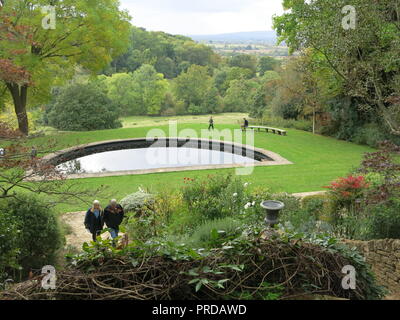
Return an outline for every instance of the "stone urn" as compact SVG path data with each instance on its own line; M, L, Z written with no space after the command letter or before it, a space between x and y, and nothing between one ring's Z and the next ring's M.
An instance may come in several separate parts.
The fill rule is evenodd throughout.
M279 214L281 210L285 207L284 203L279 201L269 200L271 201L265 201L261 203L261 207L266 210L266 215L265 222L268 226L272 228L273 227L279 222Z

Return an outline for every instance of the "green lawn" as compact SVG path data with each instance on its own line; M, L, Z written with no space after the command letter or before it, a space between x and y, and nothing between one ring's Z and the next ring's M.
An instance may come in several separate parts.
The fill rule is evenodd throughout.
M193 124L208 123L210 116L208 115L193 115L189 116L160 117L136 116L122 118L121 120L124 128L144 127L155 126L167 125L169 121L177 121L180 123ZM244 117L248 117L248 114L240 113L226 113L222 114L212 115L216 124L235 124L239 121L240 123Z
M291 193L323 190L323 186L340 176L346 175L349 171L359 165L363 153L374 150L367 147L346 142L301 131L289 129L287 138L271 134L261 133L255 133L255 146L276 152L295 164L291 165L262 167L256 167L252 175L243 177L244 181L251 182L253 186L261 186L268 187L275 192L287 192ZM139 175L84 179L78 179L84 188L94 188L101 185L108 186L107 195L98 200L106 201L111 196L120 199L128 194L135 192L139 186L146 187L155 190L171 189L183 186L183 177L200 178L218 172L234 172L234 169L224 169L220 170L209 170ZM89 132L61 133L52 136L56 141L59 149L90 142L139 137L146 137L147 132L154 127L134 127L120 129ZM200 130L208 127L206 123L186 123L178 125L178 130L187 129L195 129L200 137ZM63 205L56 209L61 212L80 210L84 210L81 205L71 204L67 206ZM237 129L238 125L230 124L220 125L215 126L220 129ZM41 145L50 137L33 139L30 144ZM168 133L168 125L156 126Z

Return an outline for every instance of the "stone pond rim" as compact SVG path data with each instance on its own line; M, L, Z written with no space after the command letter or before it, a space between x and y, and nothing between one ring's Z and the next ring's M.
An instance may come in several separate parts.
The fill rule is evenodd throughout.
M254 159L258 161L254 166L264 166L289 165L293 163L275 153L268 150L257 148L251 146L225 141L196 138L187 138L163 137L161 138L138 138L103 141L80 145L55 152L42 158L45 162L55 166L75 159L94 154L112 151L132 149L140 149L154 147L181 147L226 152L247 157L254 155ZM215 165L195 166L175 168L165 168L145 170L138 170L118 172L110 172L91 174L87 174L69 175L68 178L82 178L112 176L153 173L160 172L168 172L197 170L243 167L243 165L232 164L228 165Z

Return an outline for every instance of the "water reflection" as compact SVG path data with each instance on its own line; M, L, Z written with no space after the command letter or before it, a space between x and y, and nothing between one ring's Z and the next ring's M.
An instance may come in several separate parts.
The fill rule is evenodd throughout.
M244 164L257 162L253 159L229 153L212 150L208 150L189 148L160 148L131 149L105 152L86 156L63 163L58 166L58 170L68 175L72 174L95 173L108 172L169 168L192 166L217 165L226 164Z

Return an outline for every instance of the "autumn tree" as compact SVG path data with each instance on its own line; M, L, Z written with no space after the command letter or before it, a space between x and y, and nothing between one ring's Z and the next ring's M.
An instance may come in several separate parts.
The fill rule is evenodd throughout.
M129 32L129 15L124 11L120 11L118 0L57 0L51 1L54 11L54 17L48 7L49 1L41 0L22 1L18 0L0 0L0 80L6 88L13 102L20 131L27 136L29 132L27 113L28 98L32 102L41 102L47 99L51 86L72 77L77 65L94 72L102 69L115 57L123 53L126 48Z

